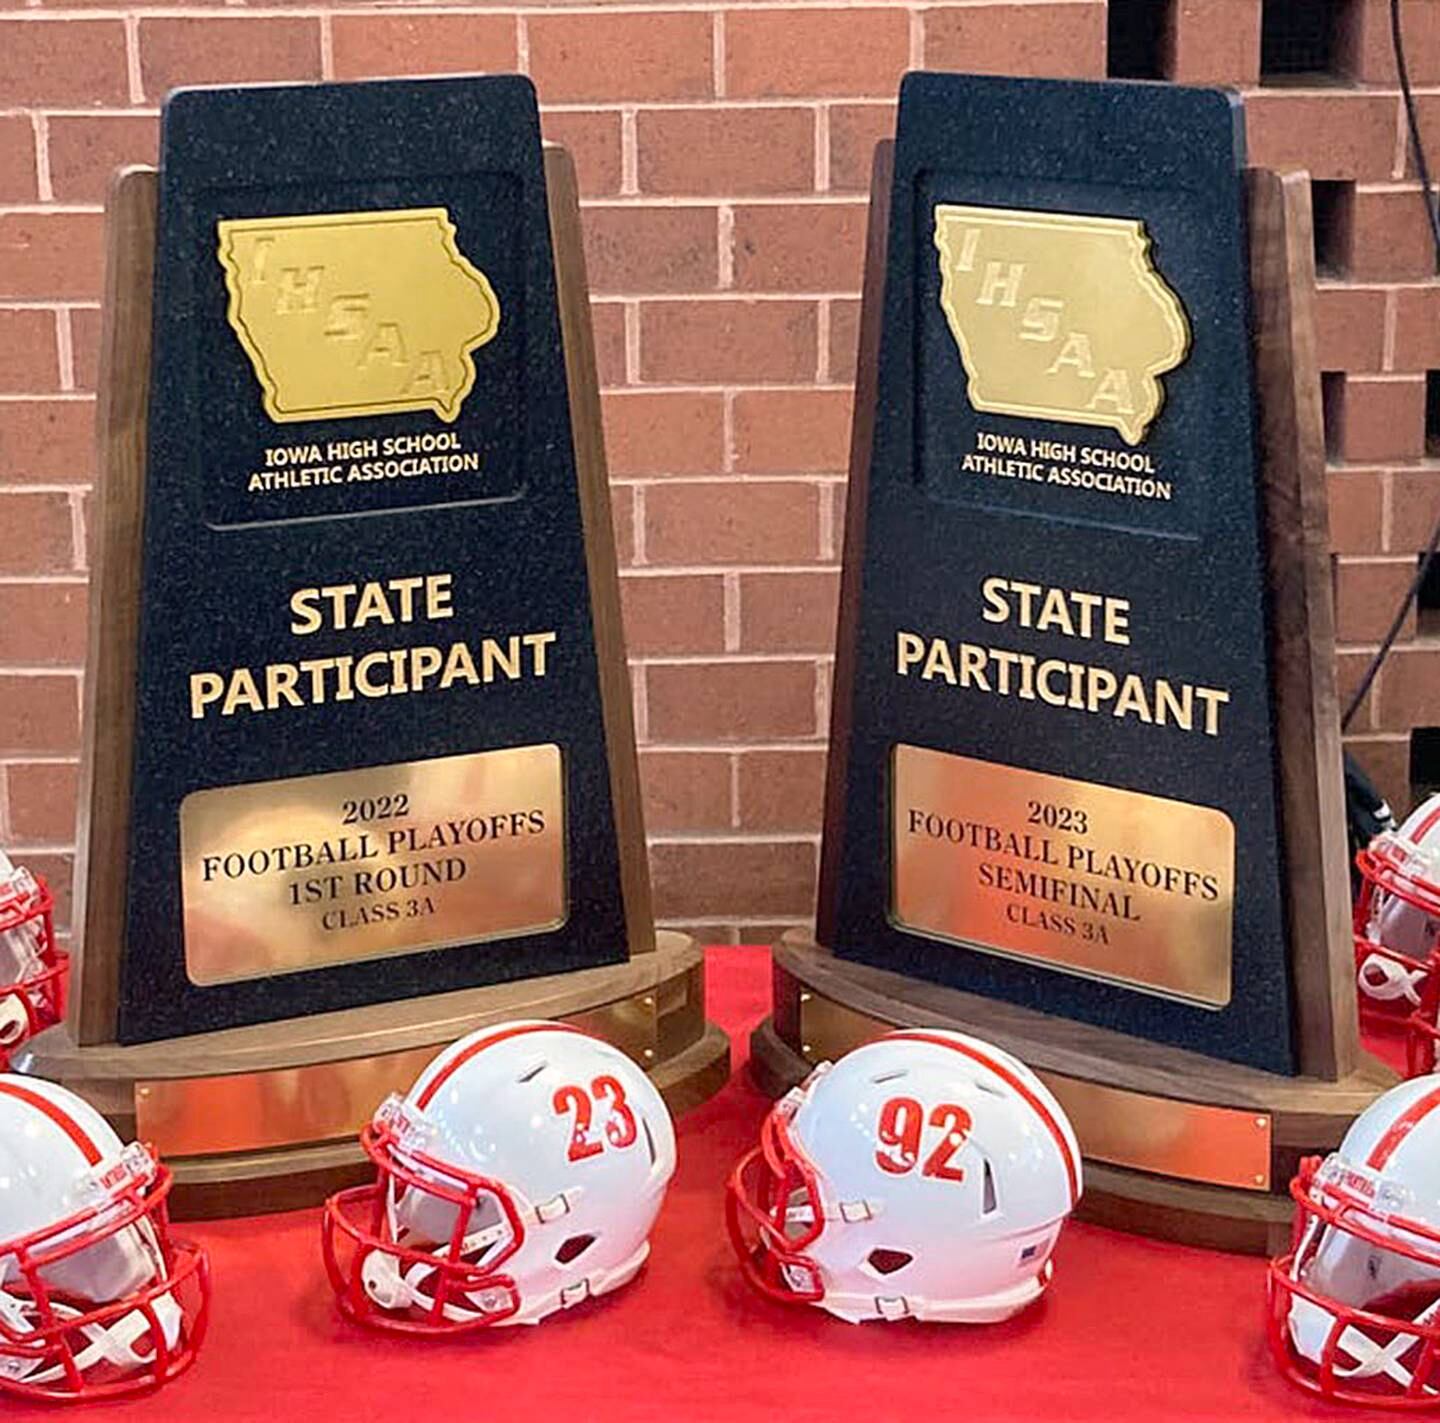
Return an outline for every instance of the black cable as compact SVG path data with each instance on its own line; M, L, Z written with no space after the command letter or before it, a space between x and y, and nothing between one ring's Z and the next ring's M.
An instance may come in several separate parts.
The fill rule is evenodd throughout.
M1400 12L1400 0L1391 0L1390 14L1392 43L1410 140L1422 189L1422 195L1437 252L1437 270L1440 270L1440 211L1437 207L1420 128L1417 109L1412 91L1405 54Z
M1391 0L1390 11L1392 44L1409 133L1409 139L1421 185L1421 193L1436 249L1436 267L1440 271L1440 211L1437 207L1406 62L1400 12L1400 0ZM1437 518L1425 550L1419 562L1415 577L1400 604L1390 627L1366 669L1342 716L1342 730L1347 729L1364 701L1428 575L1440 544L1440 517Z

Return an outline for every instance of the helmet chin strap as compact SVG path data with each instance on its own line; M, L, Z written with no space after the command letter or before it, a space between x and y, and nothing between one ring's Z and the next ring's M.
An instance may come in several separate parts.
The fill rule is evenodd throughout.
M426 1293L425 1286L436 1273L436 1267L425 1261L416 1261L403 1272L396 1257L382 1250L372 1250L361 1264L362 1283L369 1297L381 1308L395 1310L413 1308L429 1311L433 1309L435 1301L433 1293ZM507 1224L498 1223L472 1233L461 1240L461 1259L488 1253L489 1248L506 1240L511 1232ZM466 1322L483 1317L487 1310L467 1310L448 1302L442 1309L442 1317L451 1322ZM392 1188L387 1200L387 1217L391 1238L399 1243L403 1232L398 1220L395 1196ZM488 1292L481 1292L478 1303L485 1304Z
M415 1308L428 1312L434 1309L434 1292L427 1292L425 1287L436 1273L435 1266L423 1261L416 1262L403 1272L394 1256L380 1251L372 1251L364 1260L361 1270L363 1283L369 1297L381 1308L395 1310ZM469 1322L499 1311L507 1301L502 1292L495 1301L496 1309L466 1309L449 1302L442 1307L441 1317L450 1322ZM482 1306L491 1300L491 1291L467 1296Z
M1420 1007L1421 1001L1418 989L1426 977L1425 970L1408 970L1398 963L1378 953L1371 953L1364 962L1359 973L1359 985L1364 993L1377 1001L1387 1002L1402 998L1413 1006Z
M1382 1373L1410 1389L1414 1375L1399 1362L1421 1340L1417 1334L1400 1333L1383 1348L1354 1326L1349 1326L1341 1334L1339 1344L1358 1361L1354 1368L1334 1370L1338 1376L1346 1378L1372 1378ZM1428 1325L1440 1312L1440 1299L1418 1314L1414 1322L1418 1326ZM1423 1390L1428 1394L1440 1396L1440 1391L1427 1385Z
M1351 1367L1334 1366L1335 1377L1346 1379L1371 1379L1384 1375L1409 1390L1414 1382L1414 1374L1400 1362L1421 1340L1417 1333L1399 1332L1387 1345L1381 1346L1354 1325L1346 1325L1336 1344L1357 1362ZM1319 1364L1319 1342L1334 1326L1337 1318L1331 1311L1298 1296L1291 1303L1290 1334L1303 1355ZM1413 1324L1418 1327L1429 1325L1440 1315L1440 1298L1416 1316ZM1426 1384L1425 1395L1440 1397L1440 1390Z
M91 1323L79 1327L87 1343L73 1358L75 1368L82 1374L103 1362L125 1372L133 1372L151 1366L159 1350L153 1338L154 1324L158 1322L168 1348L173 1349L180 1339L183 1323L183 1311L170 1292L166 1291L149 1302L153 1316L144 1309L133 1309L109 1324ZM12 1376L18 1381L40 1385L64 1381L68 1371L61 1365L37 1370L40 1360ZM9 1306L4 1313L13 1322L21 1313L26 1313L25 1332L34 1331L22 1302L6 1295ZM70 1306L56 1304L53 1309L59 1320L78 1319L82 1312ZM152 1337L148 1354L137 1351L136 1343L148 1336Z

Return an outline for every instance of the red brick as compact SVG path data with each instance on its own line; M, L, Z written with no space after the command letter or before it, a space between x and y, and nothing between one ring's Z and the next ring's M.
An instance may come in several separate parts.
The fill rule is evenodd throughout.
M1409 747L1405 740L1375 740L1356 737L1346 737L1343 746L1359 763L1381 794L1398 814L1404 816L1411 801L1409 774Z
M1304 169L1317 179L1384 179L1390 177L1395 157L1397 101L1393 95L1335 89L1299 91L1269 89L1247 95L1245 103L1249 162L1281 170Z
M1374 378L1346 376L1344 380L1340 398L1338 451L1345 460L1355 462L1369 462L1418 458L1424 454L1425 432L1425 382L1423 377Z
M734 942L739 946L762 947L770 946L779 942L783 936L796 926L792 921L775 922L745 918L736 925L737 936ZM812 896L811 906L802 917L813 933L815 910ZM769 1007L768 997L763 1003Z
M28 114L0 115L0 202L34 202L38 196L38 186L34 130Z
M647 833L653 834L658 831L694 831L729 828L731 824L731 754L647 750L639 756Z
M627 650L630 657L724 651L724 590L722 576L716 575L632 576L620 580Z
M734 413L735 469L747 473L781 473L805 471L843 471L848 465L852 397L848 390L744 390L736 396Z
M719 300L702 302L646 302L640 308L640 375L646 381L689 383L741 383L813 380L816 371L817 311L812 302Z
M635 490L626 486L612 486L612 519L617 559L622 568L634 564Z
M1327 475L1330 545L1333 552L1374 554L1381 551L1383 496L1383 476L1377 471L1333 471Z
M1422 144L1431 168L1432 181L1435 176L1433 155L1440 146L1440 92L1414 94ZM1413 146L1410 141L1407 127L1402 146L1403 174L1407 177L1418 176Z
M734 286L747 291L858 291L860 284L867 211L863 205L810 203L791 206L774 204L735 208L733 238Z
M599 381L602 387L624 384L627 378L626 363L625 316L623 304L594 302L591 307L592 323Z
M1339 708L1343 711L1348 708L1371 659L1371 653L1362 650L1354 652L1337 652L1334 659ZM1374 713L1386 674L1383 668L1368 692L1366 700L1360 704L1350 728L1352 732L1358 733L1375 726Z
M719 394L684 392L627 392L607 394L602 401L611 476L712 474L721 471L724 459L724 401Z
M1395 470L1391 476L1392 500L1392 525L1393 529L1416 531L1422 538L1434 526L1436 519L1440 517L1440 467Z
M1392 43L1389 0L1355 0L1347 7L1350 31L1342 36L1342 65L1349 76L1363 82L1394 86L1397 82ZM1410 81L1417 87L1440 83L1440 30L1431 4L1402 4L1403 38Z
M1349 222L1348 275L1355 280L1399 281L1429 279L1435 275L1436 255L1433 237L1418 187L1359 188L1354 193Z
M0 492L0 529L5 533L0 539L0 574L39 574L71 571L74 561L72 512L69 497L60 492Z
M718 285L718 214L712 207L588 207L583 214L587 268L591 290L600 293L712 292Z
M847 506L847 484L843 481L837 481L826 486L826 492L831 508L829 522L833 547L822 552L823 557L831 557L839 555L843 547Z
M92 400L68 400L0 401L0 483L88 482L92 476L95 411Z
M542 113L542 129L545 139L568 148L575 163L581 195L585 197L612 195L619 192L622 180L622 142L620 113L613 111L567 111Z
M816 734L815 669L811 661L681 664L652 664L646 667L649 736L653 742L734 742L811 737Z
M321 70L319 18L260 16L142 17L138 23L142 85L147 98L156 102L175 86L188 85L319 79Z
M1337 641L1344 643L1377 643L1388 629L1397 608L1414 578L1416 562L1410 558L1387 563L1339 563L1336 569L1335 586L1336 628ZM1413 638L1415 631L1415 612L1411 609L1399 633L1402 639Z
M567 15L563 14L532 15L527 19L531 74L546 102L622 101L626 100L669 101L711 97L713 90L712 22L709 15L701 12L649 13Z
M1261 0L1174 0L1169 38L1168 78L1186 84L1255 84L1259 77Z
M81 667L86 660L87 584L0 583L0 627L3 631L3 652L7 661L18 666Z
M747 481L743 484L702 482L653 485L646 490L645 553L649 563L712 566L732 563L763 564L809 562L818 556L819 489L816 485L796 482Z
M1383 366L1386 294L1383 290L1322 283L1316 287L1315 316L1318 362L1322 370L1379 371Z
M96 547L95 534L95 501L93 488L84 488L79 494L83 527L83 541L77 554L77 570L84 570L93 558L93 551Z
M0 675L0 753L17 752L75 754L79 739L79 709L78 678L68 675Z
M512 71L518 67L516 19L506 15L463 14L336 14L331 21L335 79L347 79L382 76Z
M852 382L856 374L860 308L859 301L835 301L830 304L830 330L827 375L831 381Z
M835 569L815 572L758 573L741 575L741 649L747 652L810 652L828 654L834 651L839 577Z
M775 107L752 109L710 109L641 111L637 116L638 172L640 190L647 193L737 196L813 190L815 174L814 119L809 109Z
M1001 3L924 10L924 68L971 72L1082 78L1106 75L1106 5L1100 0L1090 3L1018 3L1008 0Z
M820 828L826 757L824 749L776 751L746 751L739 757L739 798L741 827L748 831L790 831L813 832Z
M662 843L650 847L656 913L661 918L722 916L735 913L737 886L744 886L744 908L767 915L803 915L814 911L815 849L807 842L754 843L717 841L713 842Z
M679 919L657 919L657 924L669 930L687 934L703 947L727 949L735 946L741 942L737 925L717 923L713 920L689 923Z
M62 202L103 203L115 169L126 164L153 164L157 161L158 117L151 115L99 115L95 116L56 116L49 119L49 164L55 197Z
M94 301L100 294L103 270L103 221L100 213L59 213L15 212L0 214L0 297L31 299L75 298Z
M0 107L70 107L126 104L129 98L125 32L121 19L48 18L28 17L23 20L0 20Z
M1378 728L1386 730L1407 730L1415 726L1433 726L1440 722L1440 651L1423 647L1398 647L1392 651L1382 675L1383 686L1379 703Z
M71 308L70 315L74 377L77 390L88 391L96 389L98 373L99 348L101 333L101 314L99 308Z
M831 10L767 9L731 12L725 19L726 96L740 98L893 94L907 65L909 49L909 16L904 8Z
M1394 359L1396 368L1409 371L1440 369L1440 282L1433 282L1425 286L1401 288L1398 293Z
M11 763L5 770L8 793L10 832L15 842L21 844L68 844L74 842L78 788L78 765L73 762Z
M48 310L21 308L17 309L0 309L0 389L22 393L36 393L59 389L59 365L55 314Z
M895 130L895 106L891 104L873 105L836 105L829 112L829 184L832 190L864 193L870 191L875 147L882 140L893 138Z

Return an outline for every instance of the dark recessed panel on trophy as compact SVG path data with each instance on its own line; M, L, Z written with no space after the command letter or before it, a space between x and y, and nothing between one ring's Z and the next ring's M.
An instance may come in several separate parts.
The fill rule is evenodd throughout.
M357 1134L389 1092L402 1091L439 1049L478 1028L522 1017L565 1020L605 1037L641 1064L675 1111L702 1100L727 1080L728 1038L706 1022L702 952L691 937L654 928L575 166L565 149L541 144L535 92L522 76L180 91L164 105L161 166L117 173L106 204L107 259L98 385L98 448L70 1004L65 1025L38 1037L23 1067L79 1092L125 1135L150 1141L173 1165L183 1214L312 1205L366 1170Z
M1215 91L912 74L902 89L889 208L868 488L849 534L825 860L819 938L839 956L1276 1073L1297 1071L1287 921L1245 214L1244 152L1239 100Z
M617 727L629 743L628 715L604 704L591 564L614 575L608 525L587 530L580 491L536 100L527 79L501 78L179 92L164 109L143 530L128 869L114 1032L129 1044L620 962L651 939L647 905L626 905L610 752Z
M1080 1212L1105 1224L1222 1248L1273 1252L1289 1234L1293 1209L1286 1187L1302 1157L1325 1153L1394 1075L1359 1051L1334 655L1309 179L1244 166L1239 98L1178 87L915 74L902 85L897 139L876 148L862 305L816 938L794 930L775 946L774 1014L751 1037L756 1076L773 1093L891 1026L948 1028L981 1037L1035 1069L1072 1121L1086 1162Z

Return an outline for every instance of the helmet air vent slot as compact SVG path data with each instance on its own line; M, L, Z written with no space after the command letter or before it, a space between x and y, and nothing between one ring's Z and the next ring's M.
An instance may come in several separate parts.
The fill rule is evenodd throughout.
M893 1274L905 1268L915 1258L909 1252L880 1247L871 1251L867 1258L868 1266L878 1274L884 1276Z
M542 1058L527 1068L516 1080L520 1084L528 1084L541 1074L549 1065L546 1059Z
M650 1165L653 1167L658 1159L658 1155L649 1121L642 1117L642 1128Z
M558 1264L567 1265L579 1258L595 1241L596 1237L592 1234L583 1234L570 1237L562 1243L555 1253L555 1260Z
M983 1175L982 1215L989 1215L998 1210L998 1202L994 1174L990 1161L985 1159Z
M875 1076L871 1079L872 1085L883 1085L904 1077L908 1075L908 1068L899 1068Z

